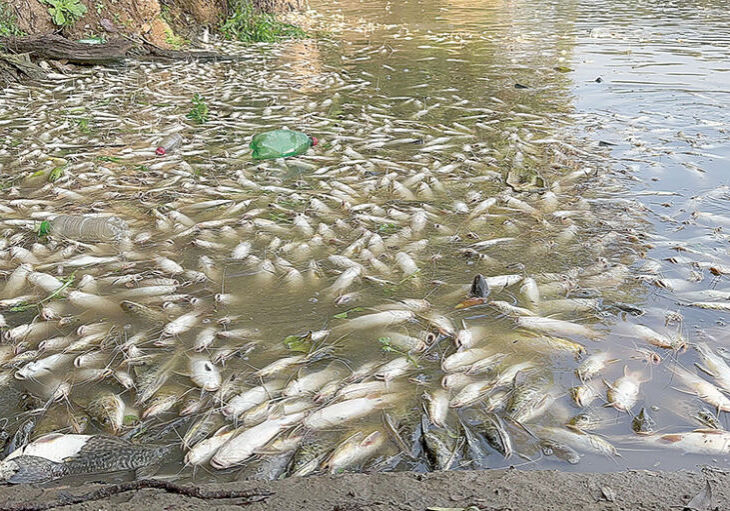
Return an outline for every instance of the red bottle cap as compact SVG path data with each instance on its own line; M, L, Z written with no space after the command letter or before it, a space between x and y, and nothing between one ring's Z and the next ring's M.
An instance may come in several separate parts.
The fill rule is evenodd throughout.
M158 147L155 151L156 154L161 156L166 154L166 151L164 147Z
M319 142L317 138L313 136L310 137L312 141L312 146L316 146L318 143Z

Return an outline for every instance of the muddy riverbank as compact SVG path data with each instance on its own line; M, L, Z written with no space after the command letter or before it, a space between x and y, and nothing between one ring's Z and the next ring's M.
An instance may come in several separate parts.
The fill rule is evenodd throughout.
M630 471L596 474L507 469L486 471L460 471L422 474L410 473L353 474L289 479L273 482L249 481L199 486L204 493L219 494L252 490L260 494L269 494L265 499L245 506L248 511L269 510L286 511L303 509L340 511L379 510L425 510L429 508L464 508L471 506L488 510L564 509L601 510L656 510L681 509L696 495L704 489L708 477L712 490L712 506L702 509L728 509L724 506L730 499L730 476L727 472L709 471L703 473L686 471L670 472ZM157 489L145 489L122 493L107 498L56 508L86 510L133 510L144 505L147 509L208 510L240 509L245 499L198 498ZM30 509L61 502L65 494L78 495L97 490L103 486L86 485L82 488L56 487L44 489L24 486L0 488L0 510Z

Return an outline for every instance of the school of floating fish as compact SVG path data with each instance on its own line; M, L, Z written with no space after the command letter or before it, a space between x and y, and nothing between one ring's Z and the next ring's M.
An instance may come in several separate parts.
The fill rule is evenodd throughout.
M460 96L458 85L430 92L427 103L417 84L396 97L372 93L369 77L318 65L295 69L277 49L268 54L223 43L221 51L240 56L239 62L155 64L131 61L124 70L98 68L51 76L53 83L5 88L0 101L2 191L0 229L0 351L4 453L0 477L13 483L46 481L72 475L150 468L166 460L175 470L199 468L216 474L231 468L237 476L273 479L331 471L484 468L557 459L572 464L602 456L619 458L623 447L720 457L730 453L730 434L723 429L723 413L730 411L730 351L719 349L714 339L682 331L682 314L641 305L648 284L673 292L686 307L729 311L730 290L696 289L699 273L730 274L728 257L708 256L685 245L672 263L691 266L686 278L663 278L661 263L641 258L649 245L672 243L649 233L638 198L621 198L622 181L605 170L601 151L555 130L561 116L549 111L534 113L494 96L477 101ZM322 143L303 157L254 163L248 157L251 134L283 125L316 135ZM56 215L116 216L111 239L53 234ZM192 95L200 92L208 101L213 117L201 126L182 123ZM730 226L730 218L700 209L717 191L693 198L695 221L714 226ZM155 139L177 131L186 139L184 147L163 158L154 158ZM381 45L352 49L351 61L390 54L392 47ZM317 44L307 40L299 50L313 52ZM451 44L429 35L431 45ZM657 384L648 400L644 388Z

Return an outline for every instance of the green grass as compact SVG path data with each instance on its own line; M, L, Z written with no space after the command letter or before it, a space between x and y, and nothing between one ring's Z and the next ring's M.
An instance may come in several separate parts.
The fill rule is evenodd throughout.
M175 50L179 50L187 45L188 41L185 39L177 35L170 29L165 29L165 41L169 46Z
M220 25L220 30L226 39L247 42L275 42L286 39L299 39L308 37L306 32L296 26L278 21L273 14L262 13L255 10L249 0L237 0L231 4L231 15Z
M8 5L4 1L0 0L0 37L21 36L26 35L17 27L17 20L15 14Z

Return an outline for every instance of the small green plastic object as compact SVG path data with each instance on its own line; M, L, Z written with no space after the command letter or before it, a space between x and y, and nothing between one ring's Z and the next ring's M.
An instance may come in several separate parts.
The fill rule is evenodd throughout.
M304 153L311 147L317 145L318 141L315 137L311 137L304 133L290 130L280 129L257 134L253 138L250 147L253 151L252 156L255 159L269 159L289 157L299 155Z

